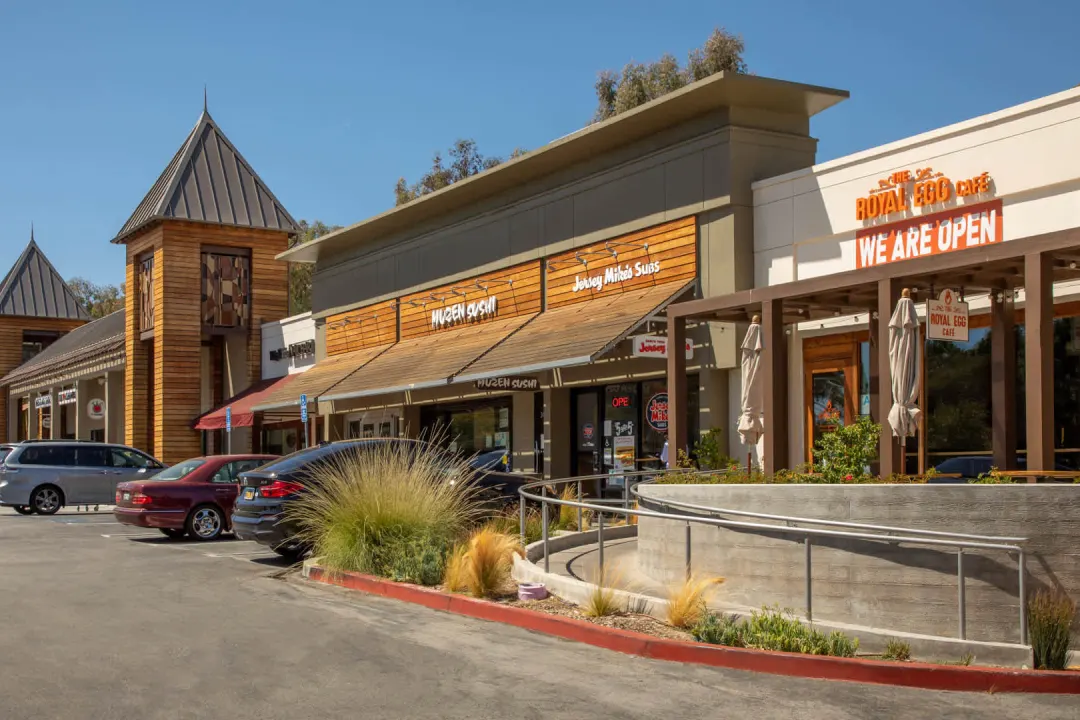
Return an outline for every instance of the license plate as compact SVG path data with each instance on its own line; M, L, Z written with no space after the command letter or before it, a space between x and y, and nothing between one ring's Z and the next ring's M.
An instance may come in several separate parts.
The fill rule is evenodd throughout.
M122 500L126 501L130 500L131 496L131 492L124 492L122 496Z
M253 500L255 493L255 488L247 488L244 492L244 500Z

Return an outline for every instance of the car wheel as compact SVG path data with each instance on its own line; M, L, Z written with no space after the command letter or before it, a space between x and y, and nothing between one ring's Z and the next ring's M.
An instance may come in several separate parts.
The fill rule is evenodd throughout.
M30 506L24 505L16 505L12 507L16 512L22 515L31 515L34 513L34 509Z
M224 521L221 511L213 506L205 505L195 508L189 515L186 522L187 532L195 539L201 541L208 541L216 539L221 535L224 527Z
M186 530L169 528L159 528L160 532L170 539L183 539L187 533Z
M57 487L50 485L45 485L35 489L30 498L30 507L32 511L42 515L51 515L56 513L63 505L63 499L61 491Z

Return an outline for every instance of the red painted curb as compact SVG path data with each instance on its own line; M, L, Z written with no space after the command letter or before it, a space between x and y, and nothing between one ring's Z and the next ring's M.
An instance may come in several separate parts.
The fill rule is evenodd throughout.
M309 579L479 619L503 623L554 636L640 657L789 676L913 687L924 689L978 692L1080 694L1080 673L940 665L923 663L902 663L854 658L839 658L727 647L662 639L639 633L599 625L585 621L509 606L360 574L330 572L316 566L309 569Z

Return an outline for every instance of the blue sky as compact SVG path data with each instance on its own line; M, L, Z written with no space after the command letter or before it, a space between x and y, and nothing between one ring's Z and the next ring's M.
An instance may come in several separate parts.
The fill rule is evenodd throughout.
M124 250L108 243L176 150L199 115L204 83L208 84L210 113L294 216L348 225L390 207L396 177L416 178L429 165L432 153L461 137L473 137L486 154L506 155L517 145L532 149L585 125L594 111L593 84L597 71L673 53L681 60L718 25L744 35L750 70L761 75L848 89L853 97L812 121L822 161L1065 89L1080 83L1080 2L921 3L649 1L509 3L445 2L376 3L280 0L188 0L182 3L0 0L0 273L7 268L25 244L33 220L38 241L64 276L82 275L98 282L121 282Z

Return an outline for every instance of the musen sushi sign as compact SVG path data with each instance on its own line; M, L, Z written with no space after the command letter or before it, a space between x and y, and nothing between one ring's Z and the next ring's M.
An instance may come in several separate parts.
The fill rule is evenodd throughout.
M464 323L470 323L496 316L498 307L498 297L491 296L472 302L461 302L431 311L431 329L441 329Z

